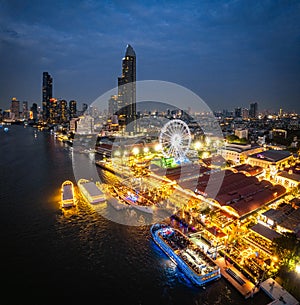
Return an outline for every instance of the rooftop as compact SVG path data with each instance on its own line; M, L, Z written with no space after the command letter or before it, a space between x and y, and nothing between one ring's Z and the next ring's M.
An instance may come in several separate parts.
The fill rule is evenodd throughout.
M130 44L128 44L126 48L126 51L125 56L137 57L136 56L135 52L134 50Z
M246 172L250 174L251 176L255 176L263 172L263 168L259 166L252 166L248 164L242 164L240 165L234 166L233 168L239 172Z
M221 206L228 206L235 210L240 217L251 212L263 206L269 202L274 200L284 194L286 190L282 185L272 185L272 183L266 180L259 181L255 176L246 176L243 172L235 173L230 170L224 170L226 171L212 173L211 175L205 174L198 176L198 182L195 181L183 180L179 182L181 187L195 191L195 184L197 189L197 190L203 193L207 193L207 196L213 198L215 190L214 185L218 188L221 179L223 179L218 193L215 198Z
M277 162L293 155L288 151L282 150L268 150L266 151L265 151L251 155L248 157L253 158L260 159L271 162Z
M283 177L288 179L291 180L295 181L300 182L300 174L285 172L287 171L284 171L279 173L278 172L277 176Z
M88 183L84 183L84 186L88 193L92 196L98 196L102 194L102 191L98 188L94 182L86 182Z
M274 301L269 304L276 305L280 305L284 304L291 305L299 305L299 302L287 291L279 284L271 278L269 278L260 284L260 286L264 292L274 300Z
M271 209L263 213L262 215L274 221L279 225L284 228L292 231L296 231L300 226L300 210L299 208L295 209L291 204L284 204L283 206L279 207L276 209Z
M276 238L280 237L281 235L275 231L259 223L258 223L249 229L268 239L271 241L272 241Z

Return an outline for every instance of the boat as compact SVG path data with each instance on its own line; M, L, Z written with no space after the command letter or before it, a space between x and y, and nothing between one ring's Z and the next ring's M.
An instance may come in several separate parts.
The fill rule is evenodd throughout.
M139 202L138 197L138 196L131 193L132 192L127 192L127 194L125 194L119 193L119 196L121 199L132 207L142 212L150 214L153 214L153 209L151 205L143 205Z
M152 212L154 212L152 207L150 206L139 205L139 204L135 202L131 202L130 205L134 208L145 213L152 214L154 213Z
M85 179L80 179L78 182L78 187L80 191L83 196L89 203L94 204L95 204L107 201L106 200L106 196L105 194L99 187L95 182Z
M72 207L75 206L75 200L74 189L74 185L72 181L68 180L67 180L62 183L61 192L61 206L64 208Z
M221 277L220 267L198 247L189 240L190 239L180 231L167 225L161 224L153 224L151 227L151 234L154 241L161 249L178 267L193 284L197 286L202 286L210 282L220 279Z

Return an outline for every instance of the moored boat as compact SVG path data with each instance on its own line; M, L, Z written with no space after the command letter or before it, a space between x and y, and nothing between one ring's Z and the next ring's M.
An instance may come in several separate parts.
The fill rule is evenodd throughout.
M61 192L61 206L64 208L75 206L75 201L74 186L73 182L69 180L67 180L62 183Z
M197 286L202 286L210 282L221 278L221 274L220 269L211 258L210 258L189 240L183 233L176 229L166 225L154 224L151 228L151 234L154 241L182 271L191 282Z
M153 207L150 205L145 205L141 204L138 200L138 197L129 192L125 195L126 194L119 194L119 195L121 199L132 207L136 209L145 213L152 214L153 214Z
M104 192L92 181L85 179L80 179L77 184L80 191L83 196L89 203L94 204L95 204L107 201L106 200L106 196Z

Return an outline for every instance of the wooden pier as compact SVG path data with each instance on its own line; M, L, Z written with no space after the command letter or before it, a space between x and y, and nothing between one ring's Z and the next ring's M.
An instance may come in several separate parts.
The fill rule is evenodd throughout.
M231 264L229 262L225 261L223 257L220 257L215 260L215 262L220 268L221 273L223 277L235 287L245 298L246 299L250 297L253 297L255 293L259 292L259 288L257 287L248 279L237 269Z

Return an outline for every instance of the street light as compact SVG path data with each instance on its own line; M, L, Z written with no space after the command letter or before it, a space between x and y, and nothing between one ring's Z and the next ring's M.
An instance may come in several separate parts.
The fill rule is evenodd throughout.
M296 273L300 274L300 264L297 264L295 268Z
M159 143L158 142L155 146L155 151L157 151L157 152L161 150L162 148L161 144Z
M116 150L114 154L117 158L118 157L121 155L119 150Z
M197 141L195 144L195 149L198 150L202 147L202 146L201 142Z
M138 147L134 147L132 151L134 155L137 155L139 152L139 148Z

